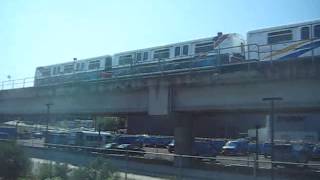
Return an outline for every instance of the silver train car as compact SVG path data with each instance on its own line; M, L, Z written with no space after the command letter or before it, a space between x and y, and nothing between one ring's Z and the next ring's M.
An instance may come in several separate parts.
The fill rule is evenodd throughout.
M226 34L218 33L218 35L214 37L200 39L161 46L124 52L113 55L113 76L128 75L135 73L151 73L159 71L163 71L202 67L213 66L219 64L224 64L244 60L243 44L244 46L245 40L240 35L235 33L231 34ZM191 62L192 59L196 59L196 61ZM163 65L159 66L159 62Z
M93 80L111 77L112 63L112 57L108 55L104 55L106 56L102 56L91 58L79 60L75 60L70 62L52 65L40 67L36 68L34 83L34 86L41 86L59 84L74 82L80 81Z
M262 61L277 60L282 60L315 56L320 56L320 20L315 20L306 22L280 26L250 31L247 34L248 53L245 59L254 59Z
M41 86L83 81L87 81L115 77L120 77L153 73L187 70L194 68L199 69L249 61L254 60L258 61L285 60L296 58L303 58L320 56L320 20L316 20L306 22L287 25L251 31L247 32L247 42L237 33L226 34L218 33L217 36L155 47L118 53L112 56L108 55L48 66L38 67L35 74L34 86Z

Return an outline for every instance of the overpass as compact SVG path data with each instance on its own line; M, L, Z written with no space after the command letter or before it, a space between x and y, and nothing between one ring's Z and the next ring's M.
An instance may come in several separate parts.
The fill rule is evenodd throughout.
M175 135L178 153L190 153L192 136L193 117L189 114L208 112L268 112L270 108L269 104L261 100L266 97L282 97L283 101L277 103L277 111L282 112L320 112L320 58L315 58L309 59L299 59L283 61L253 62L238 64L232 64L218 67L203 69L191 69L183 71L163 72L155 74L138 75L101 80L97 81L77 82L53 86L33 87L0 91L0 116L19 116L35 114L46 114L46 103L52 103L51 114L81 114L104 115L128 115L140 113L152 116L168 116L176 122Z
M238 64L209 69L147 75L143 76L124 77L115 79L106 79L98 81L81 82L65 84L53 86L33 87L0 91L0 115L13 115L46 114L46 108L45 104L50 103L54 104L51 109L51 113L56 114L120 114L143 113L151 115L167 115L172 112L200 112L204 111L219 112L237 112L241 111L250 112L256 112L267 111L270 105L262 101L262 98L275 96L282 97L284 100L278 106L279 111L287 112L308 111L318 111L320 108L320 76L319 60L311 61L307 60L303 60L276 62L254 62L243 64Z

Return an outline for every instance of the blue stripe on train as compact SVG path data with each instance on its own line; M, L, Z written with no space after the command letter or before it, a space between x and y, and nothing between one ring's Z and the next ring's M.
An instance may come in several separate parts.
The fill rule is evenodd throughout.
M300 47L296 48L296 50L299 50L287 55L280 58L278 59L281 60L293 58L296 58L304 54L309 51L314 49L320 47L320 41L316 41L316 42L309 43Z

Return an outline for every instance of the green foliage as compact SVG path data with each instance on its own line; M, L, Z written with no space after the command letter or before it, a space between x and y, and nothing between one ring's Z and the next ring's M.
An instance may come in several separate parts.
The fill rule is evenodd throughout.
M100 117L97 119L97 123L96 125L98 130L105 131L115 131L122 127L124 124L124 120L120 118L116 117Z
M114 168L107 162L103 159L96 159L95 161L91 163L88 167L83 167L76 169L74 169L71 175L70 179L73 180L77 180L81 179L86 180L114 180L118 179L117 175Z
M22 149L13 142L0 142L0 179L13 180L18 179L18 177L25 176L29 172L31 164L29 160L25 155Z
M39 180L43 180L48 179L53 180L53 179L57 180L61 179L62 180L67 180L68 178L68 174L70 171L67 164L57 163L53 164L51 163L42 163L39 168L39 172L38 177Z
M47 163L41 163L39 166L39 170L38 179L43 180L47 178L53 177L52 174L52 164L50 163L51 164Z

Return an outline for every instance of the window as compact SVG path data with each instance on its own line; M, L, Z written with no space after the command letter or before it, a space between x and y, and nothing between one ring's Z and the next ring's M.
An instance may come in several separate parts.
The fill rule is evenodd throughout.
M81 70L84 70L85 64L86 63L81 63Z
M132 62L132 55L123 55L125 56L120 56L119 59L119 65L124 65L133 63Z
M64 73L72 73L73 71L73 64L68 64L70 65L65 65L64 68Z
M189 47L188 45L184 45L183 48L183 55L188 55L188 51Z
M180 47L175 47L175 57L180 56Z
M50 68L42 68L40 69L39 69L41 76L46 77L50 76L51 75Z
M208 43L204 43L196 44L195 47L195 53L205 53L213 50L214 48L213 42L206 42Z
M53 75L56 75L57 73L57 67L54 67L53 70Z
M169 49L164 49L160 50L154 51L154 57L152 58L157 59L164 59L169 58L170 54Z
M77 63L76 66L76 70L79 71L80 69L80 63Z
M143 61L148 60L148 52L144 52L143 55L143 60L145 60Z
M88 70L90 70L99 69L100 65L100 60L96 60L94 61L90 61L88 66Z
M301 30L301 40L304 40L309 39L309 33L310 35L309 31L309 27L302 27Z
M136 54L136 62L141 62L142 56L142 54L140 52Z
M105 69L107 70L111 70L112 68L112 58L111 57L107 57L105 60Z
M280 31L276 32L268 33L268 44L270 44L284 42L292 40L292 31L290 30L283 30L285 31Z
M314 31L313 29L314 33L314 38L320 38L320 25L316 25L315 27L314 25Z

